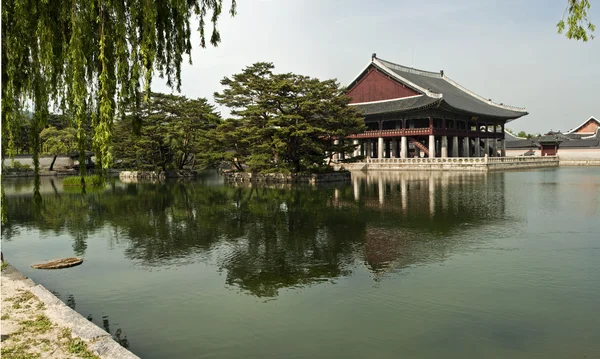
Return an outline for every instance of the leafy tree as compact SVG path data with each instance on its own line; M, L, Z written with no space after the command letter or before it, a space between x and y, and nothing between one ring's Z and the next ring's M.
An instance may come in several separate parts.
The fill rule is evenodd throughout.
M558 31L561 35L567 27L567 30L565 36L570 39L581 40L584 42L594 38L593 32L595 31L595 26L588 18L588 12L591 7L590 0L568 0L568 5L562 18L557 25Z
M225 77L221 82L226 88L222 93L215 93L216 102L232 109L231 112L236 118L225 123L220 129L225 152L229 158L234 157L236 165L240 169L242 161L253 171L273 170L298 172L306 170L315 165L321 166L325 158L335 153L352 151L355 147L351 144L334 144L334 139L346 137L364 130L364 122L362 116L348 105L350 99L346 96L335 80L321 80L291 73L273 74L274 64L265 62L259 62L247 67L240 73L229 78Z
M70 127L60 130L53 126L49 126L41 132L40 136L42 143L42 153L54 156L49 169L51 172L52 170L58 155L64 154L77 150L77 132L74 128Z
M130 119L118 122L116 128L114 145L116 155L120 162L120 167L153 170L158 167L165 171L169 169L182 169L187 166L194 168L198 157L202 157L208 146L208 131L217 127L221 121L213 106L205 98L191 99L181 96L156 93L151 93L148 102L143 104L140 111L141 126L138 130L140 134L135 134L133 130L134 123Z
M516 135L519 137L525 138L528 137L527 133L525 131L521 131Z
M2 93L2 128L11 133L25 104L31 103L33 108L32 145L36 174L39 169L39 134L48 122L50 103L72 112L80 153L84 155L87 135L86 124L93 125L92 137L96 156L105 168L111 163L112 124L116 111L122 118L127 104L132 104L135 112L140 102L140 83L144 82L146 93L149 89L155 69L161 77L166 77L168 85L180 89L182 56L191 54L192 15L198 19L199 40L201 48L206 46L206 18L210 18L213 27L209 40L215 46L222 40L216 26L222 11L223 0L180 0L108 1L81 0L75 1L7 0L2 2L2 67L1 71ZM235 0L231 0L231 15L235 15Z

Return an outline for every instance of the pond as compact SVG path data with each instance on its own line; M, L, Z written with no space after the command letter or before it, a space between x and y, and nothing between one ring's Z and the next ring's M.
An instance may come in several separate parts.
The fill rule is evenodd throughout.
M214 172L191 181L125 183L114 179L103 189L82 194L61 187L60 179L41 178L41 200L32 200L33 181L11 180L4 181L8 221L2 228L2 250L6 259L26 275L49 289L77 311L108 331L125 346L142 358L394 358L401 357L420 358L531 358L600 357L600 168L558 168L554 169L496 173L353 173L352 183L316 187L254 186L225 186ZM81 266L57 271L32 270L31 264L74 255L85 259Z

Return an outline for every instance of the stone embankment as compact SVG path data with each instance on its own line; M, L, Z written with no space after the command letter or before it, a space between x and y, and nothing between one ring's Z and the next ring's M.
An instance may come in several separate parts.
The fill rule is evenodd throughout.
M364 171L375 170L429 171L484 171L507 170L514 170L553 167L559 166L559 160L557 156L534 157L486 157L466 158L395 158L369 159L365 162L360 162L348 164L343 164L347 169L355 171L360 170Z
M559 162L560 166L600 166L600 159L596 160L564 160L561 158Z
M119 176L120 180L127 182L134 182L141 179L146 180L163 180L166 178L191 178L196 177L197 173L193 171L183 170L178 171L120 171Z
M252 183L300 183L315 184L331 182L339 182L350 181L352 175L347 171L340 171L327 173L313 174L287 174L275 173L263 174L244 172L221 172L226 182L237 183L243 182Z
M1 358L47 358L51 359L66 358L134 359L139 358L113 340L110 335L66 305L44 287L36 284L9 265L3 264L1 279L1 334L2 338L1 353Z

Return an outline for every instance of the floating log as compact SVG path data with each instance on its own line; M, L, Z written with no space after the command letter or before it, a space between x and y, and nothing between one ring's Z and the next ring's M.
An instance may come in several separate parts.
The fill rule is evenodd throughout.
M32 265L32 268L39 269L59 269L71 267L79 265L84 261L80 258L72 258L68 258L56 260L45 263L40 264Z

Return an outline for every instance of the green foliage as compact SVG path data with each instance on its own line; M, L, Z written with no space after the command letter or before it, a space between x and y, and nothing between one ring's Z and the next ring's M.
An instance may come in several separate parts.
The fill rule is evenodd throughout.
M175 169L194 168L196 164L205 164L211 141L208 131L217 127L221 122L219 115L205 98L189 99L185 97L158 93L151 93L147 102L142 105L140 113L141 125L137 130L138 134L134 134L134 123L131 117L117 123L115 127L114 145L115 153L120 162L116 164L120 168L144 170L151 170L162 169L163 171Z
M31 171L31 166L27 164L21 164L20 162L16 161L12 161L10 167L6 168L8 172L27 172Z
M30 333L44 333L50 330L53 326L51 322L47 316L42 314L37 316L35 320L26 320L21 322L25 330Z
M558 33L562 34L567 27L567 30L565 36L570 39L580 40L586 42L594 38L593 32L595 31L595 26L588 18L588 12L591 7L590 0L568 0L568 6L562 19L557 24Z
M73 127L69 127L59 130L53 126L49 126L41 131L40 137L42 144L42 153L55 156L54 157L49 169L52 171L55 162L58 155L65 154L77 150L77 132Z
M98 175L90 175L83 177L67 177L62 180L63 187L78 187L83 186L98 187L102 187L106 185L106 180L102 176Z
M220 83L227 88L220 93L214 93L217 102L230 108L235 119L229 120L219 127L214 137L216 146L223 155L222 159L230 161L240 170L246 166L253 171L264 171L268 170L300 172L316 164L321 165L326 158L340 152L351 152L355 147L349 143L334 145L335 139L358 133L364 130L364 122L362 116L347 104L350 100L335 80L321 81L315 78L290 73L278 74L273 73L274 67L272 63L259 62L245 68L242 73L236 74L231 78L225 77Z
M528 137L527 133L525 131L521 131L516 135L519 137L525 138Z
M77 132L78 145L82 164L89 135L92 139L94 152L104 168L108 167L112 160L111 144L113 119L116 114L123 118L125 109L130 104L135 118L140 102L141 82L148 93L155 70L162 77L166 77L167 84L180 90L182 56L191 54L192 16L199 20L199 39L201 48L206 46L206 18L210 18L212 30L209 40L214 47L222 40L215 24L222 12L223 0L181 0L103 1L81 0L77 1L7 0L2 2L2 137L17 138L19 118L26 104L31 103L33 112L30 128L30 142L33 153L35 173L39 172L39 134L49 121L49 108L52 103L69 115ZM15 153L16 143L8 143L9 154ZM235 15L235 0L231 0L231 15ZM85 130L89 126L93 127L91 133Z

